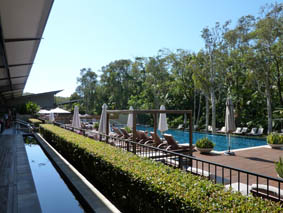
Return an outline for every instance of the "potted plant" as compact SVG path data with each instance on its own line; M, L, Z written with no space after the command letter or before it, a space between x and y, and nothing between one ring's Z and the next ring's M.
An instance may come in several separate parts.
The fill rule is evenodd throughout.
M279 148L283 147L283 135L276 133L272 133L268 135L267 138L267 142L272 148L281 149Z
M203 139L199 139L196 143L196 145L197 149L201 152L199 153L208 153L212 151L215 145L212 141L207 138L201 138Z
M280 157L278 162L275 162L275 168L277 172L278 176L278 177L283 178L283 161L281 157Z

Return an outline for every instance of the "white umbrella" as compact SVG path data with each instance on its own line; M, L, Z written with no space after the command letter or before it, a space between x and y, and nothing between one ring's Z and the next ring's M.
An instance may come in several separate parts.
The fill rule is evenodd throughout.
M49 114L50 112L51 111L44 109L42 109L37 112L40 114Z
M79 107L77 106L75 106L74 111L72 122L72 127L77 128L81 128L81 123L79 115Z
M58 107L54 109L51 109L50 112L52 112L56 114L69 114L70 112L66 110L62 109Z
M106 130L107 124L106 125L107 119L107 114L106 109L107 111L107 105L104 103L102 107L102 111L99 124L99 129L97 130L101 133L102 133L106 134Z
M49 115L49 120L50 122L54 122L55 120L54 113L52 111Z
M168 130L168 126L167 122L166 113L160 113L159 121L158 130L162 133ZM160 110L165 110L165 106L163 105L161 105Z
M133 127L133 113L129 113L128 115L127 126L132 129ZM130 106L129 110L133 110L133 108L134 107Z
M231 98L227 98L226 105L225 123L225 130L226 134L228 134L229 145L229 149L228 152L225 152L226 155L232 155L235 153L231 152L230 153L231 143L230 133L236 130L236 127L234 117L234 109L233 104Z

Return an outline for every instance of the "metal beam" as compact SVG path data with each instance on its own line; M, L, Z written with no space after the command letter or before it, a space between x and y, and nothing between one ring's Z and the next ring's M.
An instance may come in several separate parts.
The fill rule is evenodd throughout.
M12 64L8 65L8 67L12 67L25 66L33 65L33 63L24 63L20 64ZM4 66L0 66L0 68L6 68Z
M0 89L0 93L2 93L10 91L24 89L22 88L18 88L14 89L12 88L11 90L9 86L1 86ZM21 83L19 84L13 84L13 86L19 86L23 85L24 87L25 83Z
M24 78L28 77L28 75L23 75L25 76L21 76L11 77L10 79ZM0 78L0 81L4 80L8 80L10 78Z
M4 41L5 43L14 42L30 41L42 40L41 39L43 38L39 37L41 38L10 38L4 39Z
M3 30L2 27L1 16L0 19L0 53L2 61L3 64L5 68L3 69L6 69L7 75L8 77L10 90L12 90L12 83L10 78L11 78L9 69L8 65L7 56L4 44Z

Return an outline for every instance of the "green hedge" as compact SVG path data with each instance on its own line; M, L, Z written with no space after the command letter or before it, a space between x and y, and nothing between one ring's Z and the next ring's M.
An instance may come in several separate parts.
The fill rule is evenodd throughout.
M214 184L210 181L198 176L183 172L180 170L169 167L161 163L146 159L101 142L96 141L50 124L42 124L40 127L40 132L47 141L48 141L73 164L97 187L107 196L110 196L112 201L124 212L224 212L278 212L282 211L280 204L258 198L242 196L240 193L233 193L229 191L225 191L223 185Z
M36 127L39 127L40 124L42 124L42 121L34 118L30 118L29 120L28 118L29 123L30 123Z

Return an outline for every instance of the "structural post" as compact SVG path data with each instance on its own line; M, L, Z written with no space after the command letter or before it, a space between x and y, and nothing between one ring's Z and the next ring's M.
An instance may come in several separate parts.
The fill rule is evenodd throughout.
M108 139L109 133L109 115L110 114L106 113L106 143L108 143L108 141L109 137Z
M189 152L190 156L193 156L192 152L193 154L193 150L192 137L193 139L192 134L193 134L192 127L192 114L190 111L189 116L189 118L190 122L189 120L190 124L189 122L190 130L189 138L190 148L190 154Z
M137 113L133 112L133 141L136 142L136 114ZM136 143L134 143L133 146L133 153L136 154Z
M157 113L154 113L154 138L155 136L154 140L156 143L157 126Z

